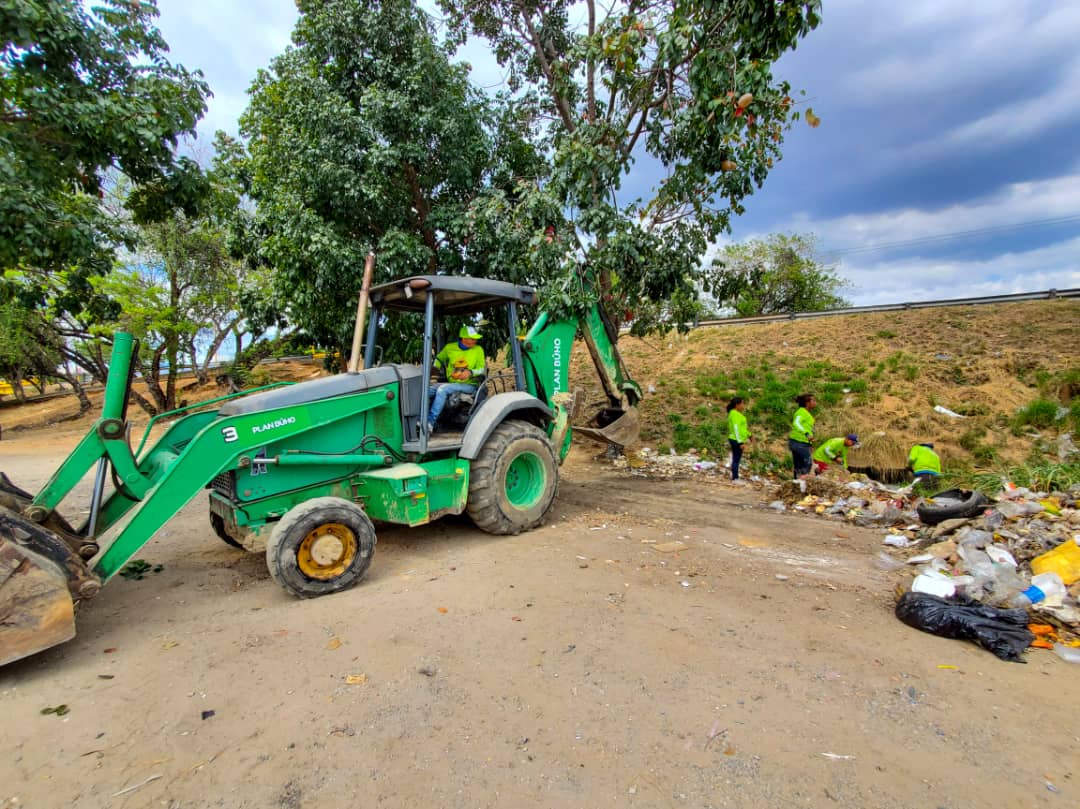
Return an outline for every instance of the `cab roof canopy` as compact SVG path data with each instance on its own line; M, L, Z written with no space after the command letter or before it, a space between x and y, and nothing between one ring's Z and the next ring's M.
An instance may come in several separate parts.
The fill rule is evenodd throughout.
M536 303L537 297L534 288L502 281L462 276L423 275L402 278L371 288L369 295L372 306L387 310L423 312L429 294L435 293L437 310L445 314L458 314L471 313L492 306L504 305L510 302L530 305Z

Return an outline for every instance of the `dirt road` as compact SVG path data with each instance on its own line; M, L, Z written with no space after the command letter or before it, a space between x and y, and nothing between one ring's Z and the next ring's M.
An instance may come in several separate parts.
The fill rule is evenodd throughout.
M698 480L649 481L601 466L576 449L566 467L555 518L542 529L512 539L486 536L459 519L417 529L382 528L374 564L364 582L349 592L312 601L292 600L270 581L262 559L230 549L212 535L200 497L146 547L140 557L165 569L136 582L117 577L81 612L75 641L0 670L0 807L523 807L1019 807L1080 805L1076 669L1048 653L1032 653L1028 665L1005 664L975 646L919 634L893 618L890 579L870 564L881 542L878 533L760 508L757 492ZM0 466L23 485L39 486L76 437L26 433L0 442ZM39 712L60 703L70 706L64 717Z

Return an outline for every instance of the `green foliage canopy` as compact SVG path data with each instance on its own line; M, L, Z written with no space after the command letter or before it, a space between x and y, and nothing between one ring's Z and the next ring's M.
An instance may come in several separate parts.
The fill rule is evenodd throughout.
M116 167L137 184L158 183L184 201L193 166L174 160L177 135L192 131L204 112L208 89L200 74L166 60L167 45L154 23L158 13L154 0L104 0L89 12L79 0L5 0L0 10L0 270L18 268L50 274L73 265L81 268L80 286L89 272L106 272L119 234L116 221L103 211L103 172Z
M453 64L435 39L429 19L408 0L357 3L352 0L301 0L292 45L256 77L240 128L249 141L248 183L256 207L253 224L260 259L274 266L277 308L323 345L347 346L365 257L369 249L377 252L379 277L421 272L467 272L478 265L482 239L468 246L462 237L465 209L482 189L497 183L511 190L516 177L543 165L527 142L507 125L504 138L492 135L504 120L488 98L470 86L465 65Z
M473 34L489 41L499 62L509 71L510 85L555 167L550 180L533 192L569 213L571 221L559 229L566 273L545 291L553 308L581 308L599 293L611 314L635 317L634 330L643 330L662 318L680 322L692 313L702 256L781 156L782 133L802 114L813 127L819 122L811 110L797 111L787 83L772 76L772 64L820 22L820 0L748 0L629 2L602 9L594 0L578 4L563 0L439 0L456 43ZM637 160L659 163L668 173L647 198L626 201L620 198L623 179Z
M795 234L774 234L764 239L726 246L714 262L709 274L709 287L721 308L733 309L739 317L819 311L848 307L850 303L840 294L848 284L830 267L815 258L815 241L812 236Z

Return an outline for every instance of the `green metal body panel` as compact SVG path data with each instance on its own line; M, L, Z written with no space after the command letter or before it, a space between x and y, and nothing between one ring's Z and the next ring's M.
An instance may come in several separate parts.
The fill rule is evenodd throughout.
M573 343L578 327L577 322L569 320L551 321L546 313L541 313L526 336L523 348L523 359L533 372L526 374L526 386L529 393L547 403L554 411L555 417L549 426L549 434L556 446L561 462L569 451L572 438L567 407L571 400L569 396L569 368Z
M398 421L396 402L384 388L264 411L217 418L204 425L167 466L155 466L160 472L143 499L128 510L122 519L108 527L101 543L110 542L104 552L95 558L94 571L105 580L114 575L154 533L212 479L225 472L239 468L241 475L252 472L261 465L251 465L251 457L260 451L271 457L288 449L328 451L326 433L352 432L352 436L363 437L366 420L372 417L370 411L382 410L394 415L389 421ZM240 499L255 499L309 487L316 482L326 484L326 467L262 468L266 471L236 484ZM146 457L152 458L161 445L160 440Z
M358 500L372 519L417 526L449 513L459 514L464 510L467 499L469 462L459 458L447 458L423 463L406 463L360 475L354 482Z
M566 405L573 400L569 396L569 367L573 340L580 330L611 406L618 407L624 400L633 406L642 398L641 388L624 373L624 365L614 343L609 339L599 308L594 305L580 323L575 320L550 320L546 312L540 315L526 336L523 354L535 373L526 375L528 392L547 402L557 413L549 428L549 432L558 449L561 460L568 453L572 437Z
M326 464L322 481L316 486L287 492L240 504L218 491L212 491L210 495L211 510L244 531L259 536L268 531L272 524L294 506L314 497L333 496L358 502L373 520L414 526L424 524L446 514L464 512L468 491L469 461L456 458L445 458L421 463L401 463L351 474L345 477L326 478L337 471L334 463Z

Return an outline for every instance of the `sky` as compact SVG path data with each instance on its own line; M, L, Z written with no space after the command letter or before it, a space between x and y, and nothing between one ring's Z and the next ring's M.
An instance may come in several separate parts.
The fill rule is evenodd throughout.
M824 0L823 23L777 64L775 73L799 89L822 122L816 130L799 121L785 139L784 157L761 188L746 201L747 212L732 223L731 242L781 232L814 234L821 255L849 284L844 295L855 304L892 303L1080 287L1080 50L1075 45L1080 26L1080 3L1033 0L907 0L901 3ZM200 129L200 143L207 146L217 128L235 133L251 79L288 45L297 13L292 0L159 0L159 26L177 62L203 71L214 94ZM473 81L482 86L498 85L503 75L482 43L471 43L458 55L473 66ZM648 191L660 178L644 164L627 178L627 191Z

